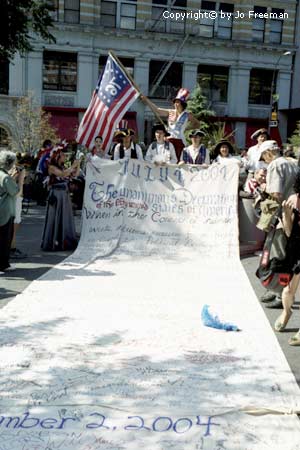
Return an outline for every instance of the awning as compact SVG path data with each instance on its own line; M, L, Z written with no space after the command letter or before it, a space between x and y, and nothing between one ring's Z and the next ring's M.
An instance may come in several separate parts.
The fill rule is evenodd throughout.
M75 141L76 134L78 127L79 123L78 116L78 112L56 111L51 111L51 115L50 122L53 127L57 129L57 132L61 140L65 139L68 141Z

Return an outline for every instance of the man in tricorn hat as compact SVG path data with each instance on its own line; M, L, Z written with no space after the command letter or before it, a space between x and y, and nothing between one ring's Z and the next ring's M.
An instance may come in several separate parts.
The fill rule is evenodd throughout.
M158 124L154 125L153 130L155 137L155 141L152 142L148 148L145 158L145 160L158 165L173 164L177 164L177 158L173 144L165 138L170 135L166 130L163 124Z
M115 132L115 137L120 138L121 142L115 146L113 155L112 159L117 160L125 158L130 160L130 158L135 159L144 160L143 155L141 147L133 142L132 138L134 135L134 131L130 129L122 129Z
M246 156L248 160L245 167L249 172L253 172L258 169L265 168L266 168L266 164L261 161L260 160L260 147L264 141L271 139L270 138L269 134L266 128L262 128L257 130L251 135L251 139L256 140L257 140L257 144L249 148Z
M192 144L184 148L181 156L181 160L180 164L184 163L189 164L198 164L206 167L210 164L210 160L209 153L204 145L201 141L204 136L204 132L198 129L197 129L190 132L189 137L192 142Z

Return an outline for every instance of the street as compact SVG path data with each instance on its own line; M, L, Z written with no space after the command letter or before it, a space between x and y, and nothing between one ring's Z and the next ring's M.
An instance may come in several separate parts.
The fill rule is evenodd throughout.
M29 255L26 259L10 261L16 264L16 270L0 278L0 308L2 308L9 302L13 301L13 298L20 293L34 280L38 278L65 258L70 255L70 252L42 252L40 249L40 242L42 234L44 221L45 207L30 206L28 213L23 215L23 221L17 237L17 247ZM300 324L299 315L299 293L293 308L294 313L285 332L281 333L275 333L282 350L299 385L300 385L300 367L299 348L288 346L288 340L298 329ZM255 276L255 272L260 257L253 255L241 257L242 264L253 288L258 298L264 291ZM264 307L265 304L260 303L272 327L281 310L275 310ZM78 214L75 219L77 233L80 231L80 217ZM270 329L270 333L275 332Z

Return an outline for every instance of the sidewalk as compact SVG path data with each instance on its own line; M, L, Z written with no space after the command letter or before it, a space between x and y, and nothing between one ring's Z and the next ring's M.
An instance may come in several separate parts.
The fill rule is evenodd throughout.
M23 221L17 237L17 247L29 255L26 259L12 261L16 266L16 270L10 273L6 276L0 278L0 309L26 288L29 284L68 256L72 252L42 252L40 248L40 244L43 228L45 211L45 207L30 206L27 216L23 214ZM281 333L276 333L276 336L282 349L299 385L300 385L300 348L288 346L288 338L294 334L300 326L299 295L294 306L294 313L291 319L288 327L288 331ZM258 297L264 292L264 290L255 276L255 271L258 265L259 257L253 255L241 256L241 261L255 292ZM281 310L274 310L265 308L263 303L261 305L272 327ZM75 221L77 233L80 231L81 217L76 215Z
M17 239L17 247L29 256L25 259L17 260L11 259L11 262L17 269L0 278L0 308L7 304L15 296L22 292L32 281L38 278L72 253L67 251L63 252L47 252L41 251L40 246L44 223L46 207L38 206L30 206L27 214L22 214L22 223L18 232ZM75 218L76 231L80 232L81 216L76 215Z

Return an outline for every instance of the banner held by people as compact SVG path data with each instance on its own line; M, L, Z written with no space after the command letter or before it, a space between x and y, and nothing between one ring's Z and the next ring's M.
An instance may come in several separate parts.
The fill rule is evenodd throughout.
M89 148L93 147L94 138L100 134L103 139L103 144L104 148L108 148L112 140L114 131L117 125L131 105L136 100L140 94L129 78L125 70L111 54L109 54L104 70L100 76L95 90L93 93L91 101L80 124L76 138L77 142Z

